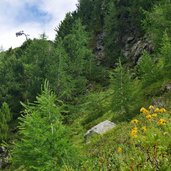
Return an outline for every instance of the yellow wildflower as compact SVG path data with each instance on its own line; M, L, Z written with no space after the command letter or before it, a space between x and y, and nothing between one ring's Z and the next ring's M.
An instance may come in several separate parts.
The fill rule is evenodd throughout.
M145 117L149 120L153 119L152 118L152 115L149 114Z
M160 109L158 108L157 108L153 111L156 113L160 113Z
M164 119L159 119L157 123L159 125L165 125L167 121Z
M138 131L136 127L132 129L130 133L130 135L132 138L136 138L137 136L137 131Z
M145 108L143 106L140 110L140 112L146 115L148 115L150 112Z
M154 110L154 106L152 105L150 105L149 108L149 110Z
M162 108L160 109L159 110L160 113L165 113L166 111L166 109L164 108Z
M143 132L146 132L147 130L146 126L143 126L142 128Z
M155 117L157 117L157 115L158 114L154 113L150 116Z
M141 112L145 111L143 110L147 108L142 107L140 110L140 112Z
M146 109L143 113L143 114L148 115L151 113L147 110Z
M117 151L118 153L122 153L122 151L123 151L121 147L118 147Z
M147 109L143 107L140 109L140 112L142 112Z
M138 124L140 122L136 119L134 119L130 121L132 122L130 123L134 124Z
M139 128L135 127L131 129L137 131L138 129Z

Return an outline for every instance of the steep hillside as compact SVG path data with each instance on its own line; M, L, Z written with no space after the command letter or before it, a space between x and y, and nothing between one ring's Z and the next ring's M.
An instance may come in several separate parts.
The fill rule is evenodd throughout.
M39 39L27 40L20 48L12 49L0 53L0 144L0 169L5 170L38 171L79 170L115 170L122 171L144 170L169 171L171 168L170 164L171 152L171 79L171 30L170 17L171 1L151 0L147 2L143 0L80 0L76 11L66 14L65 18L56 29L56 37L54 42L47 40L45 34ZM106 120L113 122L117 125L108 132L98 135L94 135L87 140L85 134L89 129Z

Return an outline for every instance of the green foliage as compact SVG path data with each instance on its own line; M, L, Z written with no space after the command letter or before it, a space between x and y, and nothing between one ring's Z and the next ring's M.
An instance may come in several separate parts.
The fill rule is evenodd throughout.
M161 94L160 90L166 79L166 81L170 79L170 73L171 65L170 67L171 60L170 62L171 46L170 40L167 35L168 34L164 34L163 39L160 46L162 47L159 50L158 54L155 55L157 56L154 60L154 56L153 58L146 52L144 52L144 53L140 59L139 59L137 67L138 69L138 75L140 79L142 84L142 88L146 88L145 92L144 90L145 95L148 95L148 97L151 93L151 96L159 94Z
M160 46L160 41L161 43L164 32L168 32L167 33L170 38L171 34L171 24L170 19L171 11L170 13L171 4L170 0L166 1L160 1L162 2L158 5L154 4L152 11L145 12L146 16L145 20L143 22L144 27L146 31L146 32L153 41L157 48Z
M57 33L55 39L55 44L57 44L59 39L62 39L69 34L70 34L74 23L77 17L77 13L75 12L71 13L67 13L64 20L62 21L58 27L58 28L55 29L56 33Z
M74 148L68 141L67 134L68 136L68 131L65 126L62 125L61 118L61 107L56 104L56 96L50 90L47 82L46 82L42 91L41 95L37 96L36 100L34 104L24 105L25 109L24 114L19 120L20 120L19 130L20 138L14 145L14 149L12 151L12 161L14 166L18 168L22 166L27 170L42 170L40 171L47 170L58 170L64 165L74 166L77 162L74 161L75 159L76 152Z
M2 140L7 140L8 137L9 139L9 121L11 121L11 114L8 104L4 102L1 107L0 110L0 142L2 142Z
M105 3L101 0L93 0L95 1L87 0L79 0L78 10L78 14L79 16L82 20L85 26L87 26L86 29L91 32L92 31L96 32L101 31L103 26L104 20L104 7Z
M102 92L91 93L85 98L83 104L81 104L81 108L80 110L83 116L82 119L82 124L85 126L83 127L89 128L95 124L93 121L97 121L99 117L100 118L101 118L110 110L111 102L111 91L109 90L107 91Z
M136 87L133 80L132 80L130 72L125 70L125 69L122 65L120 60L117 67L111 74L111 90L113 91L112 95L112 99L111 108L115 111L119 111L127 114L127 115L131 113L133 109L134 110L135 110L133 106L131 105L135 104L138 105L135 97L136 97L137 92L136 91ZM127 117L129 117L128 115ZM138 98L137 99L138 101Z
M89 170L101 170L99 169L108 170L116 170L120 171L133 169L131 170L164 170L169 171L171 166L170 163L171 152L170 150L171 136L169 133L171 128L170 121L170 114L163 108L159 109L153 107L155 106L150 106L150 110L143 108L140 110L144 112L140 114L137 119L132 120L130 124L128 123L123 123L117 126L112 130L108 133L102 136L97 138L89 144L88 143L87 147L89 158L93 158L93 167L90 160L88 165L91 169Z
M138 72L142 82L144 88L145 87L146 87L157 81L161 78L161 69L156 62L155 64L154 62L150 55L146 52L145 51L143 55L140 59L138 65Z
M125 40L129 35L134 37L136 39L135 35L138 37L143 35L144 34L144 30L141 23L144 18L145 15L143 11L145 10L149 11L152 7L153 5L153 1L149 1L147 2L134 0L132 1L105 1L105 11L104 24L105 40L104 42L107 66L114 66L114 65L118 59L118 57L122 52L122 50L125 45Z
M92 59L92 55L91 51L88 47L88 37L87 33L84 28L85 27L81 24L81 20L79 19L77 20L76 20L71 32L71 34L69 34L65 37L63 41L64 43L64 47L68 55L69 59L68 58L69 64L69 74L71 75L73 84L74 84L74 90L73 94L74 96L81 93L81 94L85 91L87 80L91 75Z
M70 73L69 72L69 57L64 47L64 43L63 43L62 39L58 39L58 43L56 44L56 48L54 49L53 54L51 57L51 60L53 61L49 61L48 66L48 70L46 73L46 78L48 78L53 89L60 99L64 100L68 100L72 99L72 95L74 87L74 85L72 81L72 77Z
M163 37L162 44L161 42L160 55L159 53L160 57L160 62L162 63L163 77L165 77L169 79L171 78L170 76L171 72L171 57L170 59L171 53L171 39L169 39L168 35L165 33Z
M50 64L53 63L53 58L54 54L53 47L49 42L43 39L39 40L34 40L26 50L25 54L23 57L24 68L25 80L25 86L27 86L26 89L29 90L28 98L32 100L34 100L36 95L40 92L40 89L41 85L47 77L47 74L49 71Z
M108 66L112 66L118 59L117 60L117 55L118 57L120 52L119 49L119 45L117 40L118 38L118 34L119 34L117 30L118 30L118 26L117 11L115 4L112 2L111 4L110 2L108 6L109 10L109 11L105 17L105 35L105 45L104 43L105 48L105 52L107 57L106 61L108 65Z
M8 131L15 132L16 120L19 116L19 131L15 140L10 137L10 140L15 141L11 159L13 163L12 169L27 170L97 170L167 170L167 165L170 161L170 137L167 132L170 132L170 119L169 112L159 116L169 121L163 126L156 124L157 118L149 121L140 115L139 117L141 122L136 129L129 124L119 122L127 120L136 115L139 107L148 103L155 96L167 97L167 104L170 105L170 92L166 92L165 87L165 83L170 83L166 86L170 87L171 63L171 40L170 9L171 5L170 0L165 1L161 0L150 0L145 2L144 0L80 0L76 11L67 14L64 20L56 30L56 37L54 42L48 40L44 33L41 35L40 39L28 40L19 48L13 49L0 53L0 104L3 104L0 113L0 141L9 139ZM98 136L90 142L89 147L85 148L84 139L84 133L91 127L106 119L114 121L117 125L116 129L102 136ZM138 43L147 39L155 46L154 53L150 54L146 52L138 59L138 65L134 68L128 66L133 66L131 62L133 58L121 58L125 62L123 66L120 61L116 64L123 51L129 47L131 54L135 51L141 50ZM79 146L83 155L88 156L80 165L76 150L69 141ZM47 78L54 92L52 94L46 82L42 92L40 87ZM103 53L104 48L104 52L103 59L99 56L92 55L98 51ZM140 126L148 126L148 130L145 135ZM62 124L64 123L71 127L70 131ZM2 102L7 102L11 109L12 117L6 103ZM22 108L26 108L21 117ZM128 41L128 37L133 37L133 40ZM113 70L109 77L109 72L113 67ZM98 36L104 34L104 39ZM142 137L146 135L146 142ZM143 48L148 48L148 43ZM56 95L60 101L57 102ZM23 105L19 105L22 100ZM10 118L14 118L11 123ZM8 128L9 121L11 127ZM135 132L134 137L138 139L132 139ZM162 139L167 139L164 143ZM98 48L99 44L103 47ZM24 104L28 101L27 105Z
M70 23L70 28L66 34L61 35L57 35L56 47L55 54L54 62L51 66L49 76L53 79L49 81L54 85L55 90L59 96L61 98L68 101L72 99L79 94L83 94L85 92L87 83L90 79L94 78L94 74L93 76L92 71L95 67L94 65L93 56L91 51L88 47L89 38L88 34L85 30L84 26L82 24L80 19L75 20L71 25ZM62 24L67 24L70 20L72 16L68 14L66 17L66 21ZM60 34L63 29L61 24L61 30L58 30Z
M0 103L7 102L11 108L12 112L16 113L15 112L21 109L19 102L19 100L23 100L22 97L23 90L22 89L21 83L23 80L23 73L24 75L23 69L23 65L20 59L18 58L17 57L14 52L11 52L10 50L6 52L1 60L1 65L0 76L1 80L0 91Z
M0 75L1 79L0 92L0 102L2 103L5 101L9 104L14 115L19 115L18 114L21 109L20 101L33 100L35 99L36 94L40 92L40 86L47 76L47 74L49 71L49 67L52 62L53 64L53 47L51 43L47 41L42 39L43 40L37 40L29 41L26 43L24 43L22 47L14 50L8 50L5 54L1 60L1 66ZM18 117L16 116L13 118Z
M128 123L122 123L107 133L100 137L98 137L92 141L89 145L86 146L87 153L89 157L92 161L90 159L87 167L89 166L90 168L90 170L101 170L99 169L108 170L116 170L121 171L120 168L120 162L116 158L118 155L117 150L118 146L121 147L122 147L124 143L125 146L129 145L128 141L129 137L129 135L125 133L128 132L129 127Z

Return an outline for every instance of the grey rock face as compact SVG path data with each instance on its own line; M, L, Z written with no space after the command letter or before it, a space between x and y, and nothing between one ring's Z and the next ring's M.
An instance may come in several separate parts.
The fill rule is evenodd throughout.
M104 33L102 32L100 33L96 36L96 45L94 49L93 50L94 53L96 57L97 60L98 58L99 62L104 60L105 57L104 52Z
M92 135L96 134L100 134L100 135L110 130L116 126L114 123L108 120L106 120L93 127L86 132L85 137L87 139L91 137Z
M136 38L132 36L129 36L124 38L125 46L122 50L122 54L128 59L132 59L131 60L133 63L135 65L140 57L143 53L144 49L145 50L149 52L152 52L154 48L151 42L149 42L147 38L144 37L140 38Z

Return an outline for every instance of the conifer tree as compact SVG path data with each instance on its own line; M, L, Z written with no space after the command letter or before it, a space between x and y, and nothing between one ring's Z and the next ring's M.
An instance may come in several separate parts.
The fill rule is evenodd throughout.
M32 171L48 171L46 170L53 171L59 170L64 165L68 165L73 166L78 160L74 161L75 157L74 149L67 139L67 131L66 127L62 125L61 116L61 107L56 105L56 97L53 92L50 91L49 87L47 82L46 82L42 91L41 95L37 96L37 99L34 104L27 105L23 104L25 108L24 114L20 119L19 132L21 139L14 144L14 148L12 151L12 159L13 165L17 168L21 167L25 170Z
M162 68L163 72L163 76L169 78L170 80L171 76L170 73L171 75L171 41L168 36L167 33L165 33L162 40L160 51L160 59L163 65Z
M53 52L53 48L52 44L44 39L39 39L35 40L34 40L26 50L25 55L23 55L23 59L25 76L25 85L23 86L27 86L26 89L29 90L29 96L26 97L32 100L36 98L35 97L40 91L41 83L42 85L44 81L47 77L49 70L49 65L54 62L52 60L54 55Z
M150 55L146 52L145 51L143 55L140 59L138 65L138 69L139 75L141 79L143 87L144 87L148 86L157 81L160 77L161 73L160 74L160 69L157 64L156 65Z
M117 57L119 54L120 53L119 50L118 36L119 32L118 25L117 12L118 12L116 6L114 2L110 2L107 7L108 11L105 17L104 32L105 30L105 42L104 44L106 56L106 64L109 66L111 66L118 60Z
M83 25L82 24L80 19L77 19L72 29L71 34L68 34L64 39L64 46L69 58L69 72L73 79L73 83L75 84L75 94L80 93L84 91L88 77L91 76L92 57L92 53L90 49L88 47L88 35Z
M124 68L121 63L121 61L119 61L117 68L111 74L111 89L113 90L112 99L112 107L114 111L120 111L124 113L129 114L131 110L132 101L137 99L134 99L133 86L133 82L131 78L131 75L128 70L127 72Z
M93 10L94 0L93 2L90 0L79 0L78 13L84 24L84 25L88 26L87 28L88 30L92 29L92 16Z
M146 31L146 32L150 38L153 42L154 46L155 45L157 49L158 48L160 47L162 41L163 35L166 32L168 35L168 37L171 37L171 28L170 15L171 15L170 11L171 5L170 0L162 1L164 0L156 0L159 2L152 1L153 4L152 8L153 6L152 10L147 11L145 12L146 16L144 20L143 21L144 28Z
M66 14L65 17L65 18L60 24L57 28L55 28L56 33L57 33L55 38L55 42L56 46L59 40L60 42L60 39L62 39L66 36L71 33L72 28L74 24L74 20L75 21L77 17L77 13L75 12L70 12Z
M54 82L56 82L56 92L61 100L62 99L68 100L72 98L72 93L74 88L74 84L72 80L72 77L69 72L69 68L70 64L69 63L69 59L68 55L65 50L64 47L62 39L59 39L56 47L55 56L57 60L57 63L55 63L53 68L52 69L52 73L57 74L57 78L56 76ZM51 76L52 78L52 75Z

